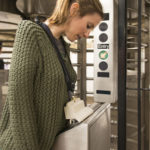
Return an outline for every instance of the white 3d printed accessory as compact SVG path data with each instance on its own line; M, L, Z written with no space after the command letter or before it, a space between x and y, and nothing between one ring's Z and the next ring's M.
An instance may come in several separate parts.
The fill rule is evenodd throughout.
M68 102L64 108L66 119L69 119L70 121L70 125L73 119L74 120L75 120L80 123L82 121L85 119L94 112L93 109L89 108L91 107L85 106L84 101L78 98L79 99L74 99Z

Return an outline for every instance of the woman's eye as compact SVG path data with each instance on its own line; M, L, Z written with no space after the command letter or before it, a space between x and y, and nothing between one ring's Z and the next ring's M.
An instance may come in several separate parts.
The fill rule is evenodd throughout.
M90 29L91 29L91 27L88 23L87 28Z
M95 27L93 25L87 24L87 29L93 29Z

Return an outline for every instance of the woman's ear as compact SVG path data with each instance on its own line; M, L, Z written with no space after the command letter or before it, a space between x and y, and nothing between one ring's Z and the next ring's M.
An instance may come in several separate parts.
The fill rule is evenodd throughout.
M75 16L79 11L79 3L76 2L74 3L70 6L70 16Z

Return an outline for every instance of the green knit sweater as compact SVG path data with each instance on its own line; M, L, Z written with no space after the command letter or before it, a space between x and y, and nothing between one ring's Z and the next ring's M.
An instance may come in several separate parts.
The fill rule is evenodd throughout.
M0 123L0 150L51 150L51 148L55 139L56 135L64 129L66 121L64 117L64 104L68 101L67 86L64 78L64 74L56 53L50 41L46 34L40 26L30 21L22 21L19 25L16 35L12 58L10 71L9 78L9 86L7 99L4 107L2 117ZM76 78L76 75L70 62L68 57L63 55L64 62L73 81L75 82ZM66 44L66 49L69 50L68 44Z

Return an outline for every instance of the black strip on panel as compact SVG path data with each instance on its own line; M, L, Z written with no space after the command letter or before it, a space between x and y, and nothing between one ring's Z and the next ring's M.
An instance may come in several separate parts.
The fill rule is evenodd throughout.
M98 72L97 75L99 77L109 77L109 72Z
M103 94L110 95L111 93L111 91L99 90L97 90L96 93L99 94Z

